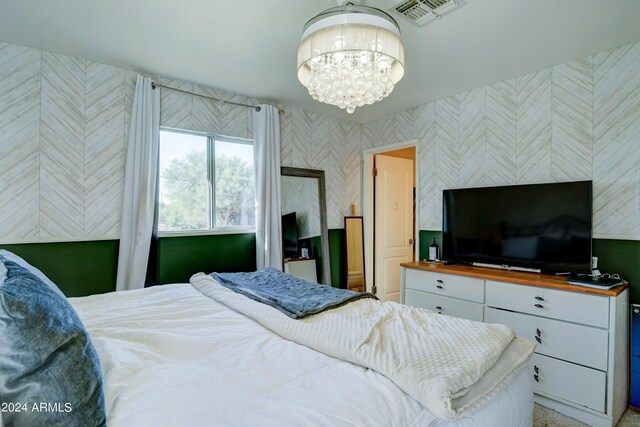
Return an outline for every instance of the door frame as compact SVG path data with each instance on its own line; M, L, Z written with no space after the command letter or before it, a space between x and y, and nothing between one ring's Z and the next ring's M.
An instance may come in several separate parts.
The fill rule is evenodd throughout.
M374 279L367 282L365 291L371 291L375 282L374 269L374 247L375 243L374 236L374 178L371 172L374 162L374 156L386 152L409 147L415 147L415 173L416 203L414 221L414 231L415 235L414 244L414 259L419 260L419 212L420 176L419 171L420 166L418 148L418 139L412 139L406 141L390 144L368 149L362 150L363 162L363 210L364 234L365 242L371 242L371 244L365 244L365 277Z

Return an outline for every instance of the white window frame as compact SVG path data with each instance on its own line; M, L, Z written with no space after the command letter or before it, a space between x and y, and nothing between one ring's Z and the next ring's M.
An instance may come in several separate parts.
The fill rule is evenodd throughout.
M193 230L158 231L158 237L187 237L213 235L244 234L251 233L255 233L255 225L216 227L215 222L216 209L215 202L215 141L219 141L253 146L255 142L251 139L227 136L213 133L202 132L166 127L160 127L160 131L179 133L198 136L207 138L207 163L208 197L208 202L210 206L209 229ZM158 175L162 171L158 167ZM159 194L159 179L157 193ZM160 158L160 149L159 153L158 162Z

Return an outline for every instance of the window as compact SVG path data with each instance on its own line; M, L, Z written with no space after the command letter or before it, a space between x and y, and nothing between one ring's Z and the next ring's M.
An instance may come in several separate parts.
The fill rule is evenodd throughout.
M248 140L182 131L161 129L160 134L160 158L159 203L158 228L160 232L174 232L242 230L251 229L255 223L255 191L252 141Z

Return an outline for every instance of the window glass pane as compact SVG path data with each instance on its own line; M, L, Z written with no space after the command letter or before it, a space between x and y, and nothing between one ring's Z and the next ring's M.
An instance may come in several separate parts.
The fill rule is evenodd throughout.
M160 155L159 208L158 227L159 231L197 230L210 228L210 213L209 190L207 174L207 137L205 136L166 131L160 131Z
M216 227L227 227L255 225L255 189L253 155L253 145L221 140L215 140L215 193Z

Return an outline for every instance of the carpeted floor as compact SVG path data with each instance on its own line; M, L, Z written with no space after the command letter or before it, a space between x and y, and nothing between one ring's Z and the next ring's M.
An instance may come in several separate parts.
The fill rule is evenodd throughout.
M533 427L589 427L588 425L572 418L568 417L553 410L537 404L535 404L534 413L534 418ZM618 427L636 427L640 426L640 412L637 412L627 409L617 426Z

